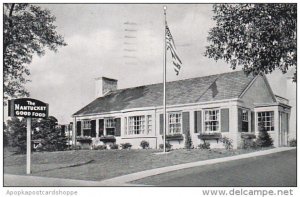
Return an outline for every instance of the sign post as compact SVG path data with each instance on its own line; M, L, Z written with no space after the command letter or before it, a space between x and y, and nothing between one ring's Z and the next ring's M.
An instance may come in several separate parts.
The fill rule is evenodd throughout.
M38 100L30 98L22 98L20 99L13 99L8 101L8 116L15 117L22 117L26 118L27 124L27 136L26 165L26 173L29 174L31 173L31 132L32 134L31 127L31 119L34 118L47 118L48 116L48 104Z
M29 174L31 173L31 118L30 117L26 118L27 120L27 148L26 163L26 173Z

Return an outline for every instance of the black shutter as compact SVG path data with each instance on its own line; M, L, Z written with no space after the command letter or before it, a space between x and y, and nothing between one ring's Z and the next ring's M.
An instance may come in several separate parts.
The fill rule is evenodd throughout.
M99 119L99 137L103 136L104 134L104 119Z
M240 108L238 108L238 132L242 132L242 109Z
M163 135L163 129L164 119L163 114L160 114L160 135Z
M76 136L81 136L81 121L77 121L76 125L77 123L76 128L77 133Z
M202 111L195 111L194 114L194 123L195 127L194 132L197 133L201 133L202 131Z
M115 136L121 136L121 118L116 118L115 121L116 121L115 130Z
M223 108L225 109L221 109L221 132L229 132L229 109L227 108Z
M189 116L189 112L183 112L182 115L182 124L183 132L182 130L183 134L184 134L190 131L190 125Z
M91 120L91 137L96 137L96 120Z
M251 131L254 132L255 132L255 112L251 112Z

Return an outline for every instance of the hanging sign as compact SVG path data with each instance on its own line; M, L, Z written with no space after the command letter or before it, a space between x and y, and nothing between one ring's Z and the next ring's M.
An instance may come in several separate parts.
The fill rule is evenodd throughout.
M48 104L38 100L30 98L22 98L18 99L13 99L8 101L8 115L12 117L25 117L27 122L27 132L26 161L26 173L29 174L31 173L31 118L44 118L48 117Z
M48 104L38 100L30 98L22 98L20 99L15 99L9 100L8 105L8 115L13 117L14 116L29 118L44 118L48 117Z

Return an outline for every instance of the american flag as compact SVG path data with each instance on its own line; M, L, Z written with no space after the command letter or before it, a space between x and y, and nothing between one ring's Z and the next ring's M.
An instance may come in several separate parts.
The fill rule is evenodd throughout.
M176 73L177 76L179 73L180 68L181 70L182 63L180 59L177 54L175 44L169 28L166 24L166 44L167 50L170 50L172 56L172 60L174 65L174 69Z

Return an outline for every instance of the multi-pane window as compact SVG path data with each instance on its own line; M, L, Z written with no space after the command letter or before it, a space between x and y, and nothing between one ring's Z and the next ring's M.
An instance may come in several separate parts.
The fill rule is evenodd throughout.
M205 110L205 115L204 119L205 125L205 131L209 132L212 131L219 131L220 119L220 113L219 109L215 110Z
M152 129L152 116L151 115L147 115L147 134L151 133Z
M84 120L83 123L83 135L86 136L91 136L91 121L89 120Z
M133 135L144 134L145 132L145 116L131 116L130 118L129 116L128 131L128 135Z
M169 116L169 134L176 134L181 133L181 113L170 113Z
M274 112L272 111L268 111L264 112L259 112L257 113L258 117L258 123L263 123L264 127L266 130L267 131L274 131ZM259 125L258 126L259 128Z
M243 132L247 132L249 131L248 127L249 125L248 121L249 123L248 116L248 110L242 110L242 130Z
M114 118L107 118L106 117L105 122L106 135L115 135L115 128L116 122Z
M91 129L91 121L89 120L84 120L83 123L83 129Z

